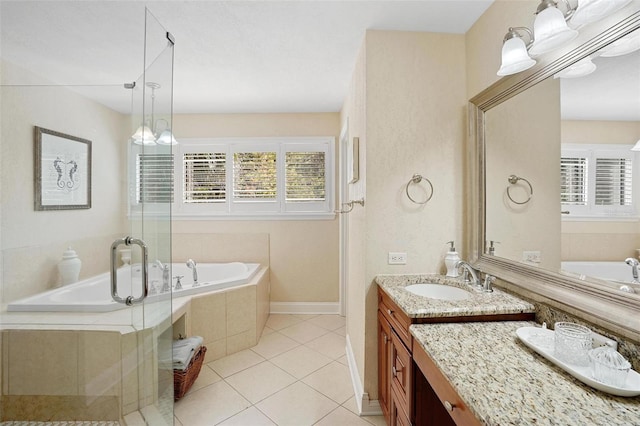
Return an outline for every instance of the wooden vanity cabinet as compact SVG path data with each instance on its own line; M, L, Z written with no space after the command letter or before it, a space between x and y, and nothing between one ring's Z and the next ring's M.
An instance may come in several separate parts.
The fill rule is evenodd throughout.
M378 287L378 398L384 415L389 425L433 425L437 426L458 425L479 425L478 421L465 405L446 379L421 347L415 346L409 328L411 324L422 324L444 322L495 321L512 320L533 320L535 313L501 314L467 317L409 318L382 289Z

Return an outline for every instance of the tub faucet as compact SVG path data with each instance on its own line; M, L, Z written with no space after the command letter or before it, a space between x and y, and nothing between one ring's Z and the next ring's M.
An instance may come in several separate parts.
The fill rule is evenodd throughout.
M171 292L171 281L170 276L169 265L165 264L162 268L163 272L162 273L162 283L161 293Z
M627 258L624 262L632 267L633 283L640 283L639 278L638 271L638 267L640 263L634 258Z
M192 269L193 273L193 286L195 287L199 285L198 283L198 279L196 263L194 260L190 259L186 262L186 266L191 269Z
M475 269L466 261L461 260L454 263L454 268L458 269L463 268L463 282L474 287L480 287L480 282L476 273ZM471 280L469 277L470 274Z

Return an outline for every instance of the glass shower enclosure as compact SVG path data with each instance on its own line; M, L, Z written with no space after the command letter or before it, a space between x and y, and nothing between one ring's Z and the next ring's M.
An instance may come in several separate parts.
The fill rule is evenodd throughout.
M143 39L130 41L144 46L140 60L142 74L127 82L103 82L97 76L98 84L61 84L48 80L46 63L41 65L42 75L1 57L0 118L0 194L2 198L0 237L2 261L0 265L0 350L1 368L0 422L86 422L109 425L124 424L173 425L172 312L171 290L162 289L163 279L171 276L171 219L173 146L171 140L173 93L173 37L147 9L138 24L145 27ZM88 141L90 147L83 176L88 186L89 206L37 210L36 191L43 190L47 179L55 178L55 160L65 176L71 169L68 152L61 148L55 159L38 151L35 128L51 130L58 134ZM62 285L57 265L70 246L82 262L78 283ZM15 312L7 307L15 302L41 294L50 295L52 304ZM1 3L3 24L22 18L24 2ZM115 299L110 269L116 270ZM42 168L38 187L35 169ZM78 66L82 66L82 52L78 52ZM57 303L68 296L67 304Z

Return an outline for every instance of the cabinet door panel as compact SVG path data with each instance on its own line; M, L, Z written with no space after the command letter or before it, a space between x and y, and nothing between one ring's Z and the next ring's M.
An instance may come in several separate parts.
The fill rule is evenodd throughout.
M412 390L412 360L411 355L393 329L391 335L391 361L392 367L391 382L391 386L395 391L398 397L398 403L407 414L411 414L410 405Z
M381 312L378 312L378 380L379 384L378 388L379 392L378 398L384 415L388 422L390 418L389 400L391 395L391 371L392 367L391 362L391 329L388 322Z

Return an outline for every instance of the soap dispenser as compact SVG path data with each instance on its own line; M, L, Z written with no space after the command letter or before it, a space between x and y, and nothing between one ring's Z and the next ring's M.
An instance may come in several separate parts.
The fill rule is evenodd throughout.
M82 263L78 257L76 252L70 247L63 253L62 261L58 262L58 270L61 277L62 285L73 283L78 281L80 271Z
M454 241L450 241L446 243L451 245L445 257L445 265L447 270L446 277L458 277L458 270L455 266L457 262L461 260L459 255L456 250L454 245Z

